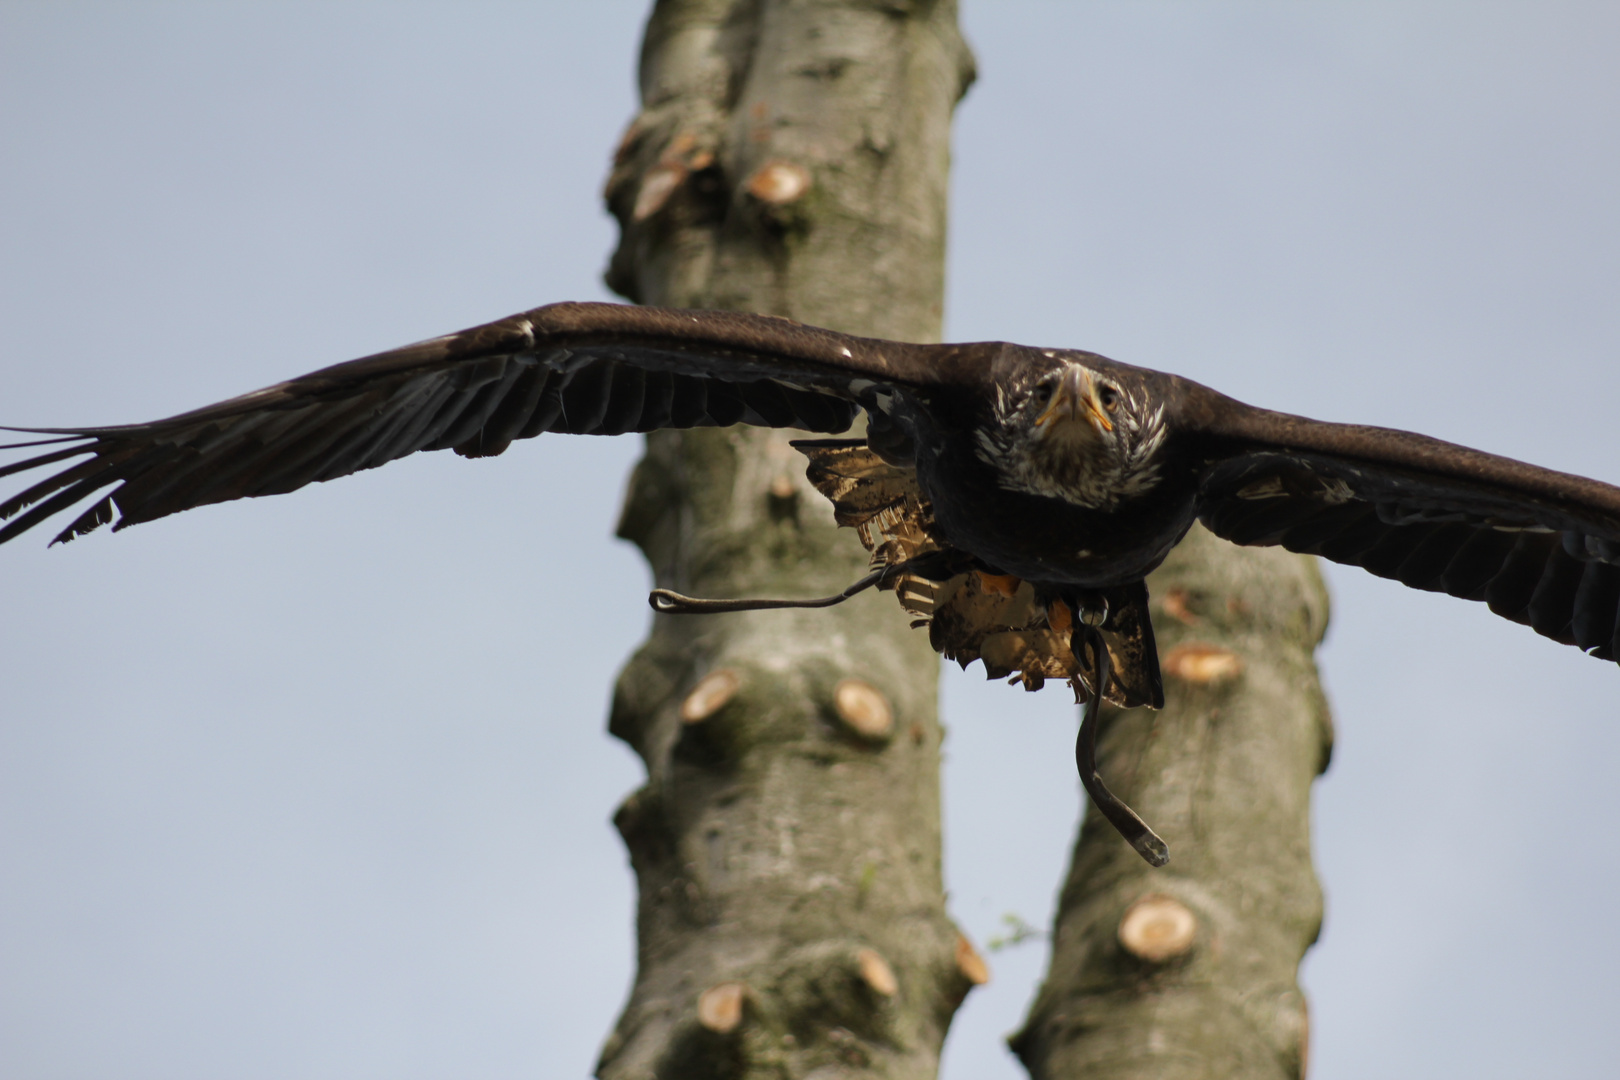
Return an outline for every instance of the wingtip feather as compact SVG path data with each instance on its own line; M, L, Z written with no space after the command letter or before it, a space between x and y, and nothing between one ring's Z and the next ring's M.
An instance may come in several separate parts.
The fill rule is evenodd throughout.
M115 512L112 496L108 495L97 502L54 538L49 546L68 543L80 536L86 535L111 522Z

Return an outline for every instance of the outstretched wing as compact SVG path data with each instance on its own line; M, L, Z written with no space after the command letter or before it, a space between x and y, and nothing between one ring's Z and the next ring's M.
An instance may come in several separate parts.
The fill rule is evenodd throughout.
M1323 422L1252 408L1185 381L1179 416L1185 432L1203 437L1206 454L1199 506L1200 520L1218 535L1242 545L1276 545L1362 568L1412 587L1485 602L1493 612L1605 660L1620 657L1620 488L1405 432Z
M375 467L420 450L452 449L467 457L498 455L513 441L547 432L605 434L742 423L831 433L848 429L859 407L881 408L894 387L926 385L938 376L930 347L852 337L768 316L594 304L554 304L475 328L335 366L166 420L127 426L28 430L58 437L59 447L0 469L0 478L71 460L71 464L0 503L0 543L111 487L55 537L67 541L114 520L122 527L214 502L279 493Z

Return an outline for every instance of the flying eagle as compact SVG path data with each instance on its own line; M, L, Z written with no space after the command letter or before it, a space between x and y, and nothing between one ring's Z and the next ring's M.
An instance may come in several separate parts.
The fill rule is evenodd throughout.
M451 449L468 458L501 454L513 441L549 432L606 435L744 423L837 435L866 413L864 439L800 441L812 481L872 553L872 573L837 596L807 601L699 600L657 589L652 606L669 613L833 604L868 586L893 590L943 655L1038 689L1047 678L1067 679L1087 708L1076 750L1083 782L1099 807L1149 862L1164 863L1165 846L1097 777L1092 753L1097 703L1160 707L1163 693L1144 580L1197 520L1228 541L1314 554L1419 588L1485 602L1493 612L1607 661L1620 658L1620 488L1405 432L1311 420L1249 406L1181 377L1130 366L1088 352L995 342L927 345L854 337L771 316L565 302L332 367L161 421L115 427L18 429L52 437L0 448L52 447L0 469L0 477L70 462L0 505L0 544L111 487L55 536L62 543L116 520L115 529L211 503L291 491L425 450Z

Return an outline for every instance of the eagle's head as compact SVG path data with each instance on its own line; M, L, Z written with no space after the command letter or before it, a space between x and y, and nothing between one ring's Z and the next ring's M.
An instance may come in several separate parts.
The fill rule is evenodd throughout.
M1165 434L1163 405L1150 400L1144 389L1091 354L1044 350L1010 370L995 382L996 396L989 424L977 431L977 455L997 470L1004 488L1061 499L1088 508L1106 510L1155 486L1159 476L1157 454Z

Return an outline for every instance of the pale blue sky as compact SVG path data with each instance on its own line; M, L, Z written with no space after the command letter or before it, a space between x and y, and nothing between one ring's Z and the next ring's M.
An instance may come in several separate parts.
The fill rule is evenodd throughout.
M608 815L639 780L639 762L602 732L609 681L648 621L641 562L609 532L635 441L546 438L484 463L433 454L283 499L231 504L47 551L41 533L0 552L0 1079L585 1076L622 1001L631 971L632 882ZM1021 3L966 0L963 18L982 72L956 124L948 335L1081 347L1188 375L1258 405L1407 428L1619 481L1620 9L1609 3ZM606 298L598 277L615 237L598 197L608 155L630 113L642 4L49 4L11 2L0 16L0 423L128 422L172 413L306 370L555 300ZM1465 605L1346 572L1331 573L1337 607L1323 664L1340 736L1332 771L1317 787L1316 833L1329 922L1307 965L1314 1077L1608 1077L1620 1052L1620 934L1607 908L1620 885L1620 672ZM1026 694L946 673L948 870L952 913L982 942L1008 910L1044 924L1063 871L1079 799L1067 752L1075 720L1061 693ZM947 1049L947 1080L1021 1077L999 1037L1017 1025L1045 958L1032 944L991 956L996 981L971 995Z

